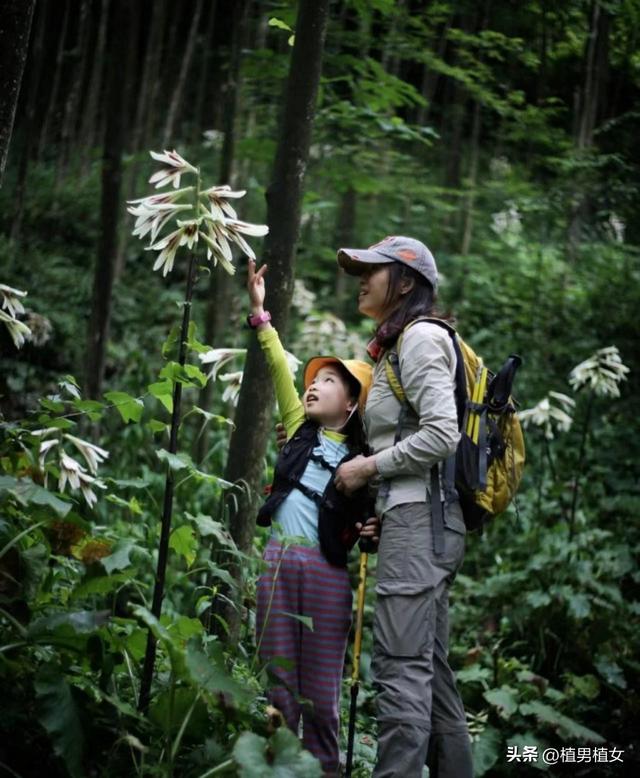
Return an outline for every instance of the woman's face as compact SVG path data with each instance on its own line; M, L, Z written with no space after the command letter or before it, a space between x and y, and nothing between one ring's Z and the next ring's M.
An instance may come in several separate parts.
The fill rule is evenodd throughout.
M361 313L379 322L383 321L386 315L388 307L387 297L389 285L389 264L369 265L364 273L359 276L360 288L358 299L358 308Z

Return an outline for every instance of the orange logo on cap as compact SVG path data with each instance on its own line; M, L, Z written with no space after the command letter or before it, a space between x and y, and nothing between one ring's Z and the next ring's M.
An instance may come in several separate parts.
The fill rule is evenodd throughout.
M413 261L417 259L417 254L413 251L409 249L405 249L397 252L398 256L408 261Z

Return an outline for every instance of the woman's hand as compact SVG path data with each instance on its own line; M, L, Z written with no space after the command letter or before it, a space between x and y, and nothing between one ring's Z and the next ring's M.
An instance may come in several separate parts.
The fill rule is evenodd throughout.
M259 315L265 310L263 309L266 291L264 276L267 270L267 265L264 263L256 273L255 260L249 259L248 266L248 277L247 286L253 315Z
M372 542L378 544L380 536L380 530L381 524L380 519L376 516L368 518L364 524L358 522L354 525L360 534L360 538L363 538Z
M370 478L378 472L374 456L367 457L360 455L344 463L337 469L335 477L335 485L338 490L348 494L353 492L365 485Z

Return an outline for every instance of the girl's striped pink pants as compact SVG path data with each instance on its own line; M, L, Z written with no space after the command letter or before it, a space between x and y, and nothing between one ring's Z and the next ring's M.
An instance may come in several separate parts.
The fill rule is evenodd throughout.
M345 654L351 621L352 595L347 569L329 565L318 547L293 546L283 547L278 541L271 539L263 556L269 567L258 580L256 626L260 657L264 661L271 662L270 669L280 682L268 694L271 703L281 711L289 727L297 734L301 716L303 727L303 746L318 758L325 772L336 772L339 764L339 748L338 744L340 692ZM312 630L296 619L295 614L312 619ZM276 658L283 658L285 662L279 663Z

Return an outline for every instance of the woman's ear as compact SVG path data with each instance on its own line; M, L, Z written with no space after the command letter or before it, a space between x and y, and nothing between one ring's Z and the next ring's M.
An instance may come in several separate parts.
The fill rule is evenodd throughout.
M403 296L413 290L416 281L412 278L402 278L400 286L400 295Z

